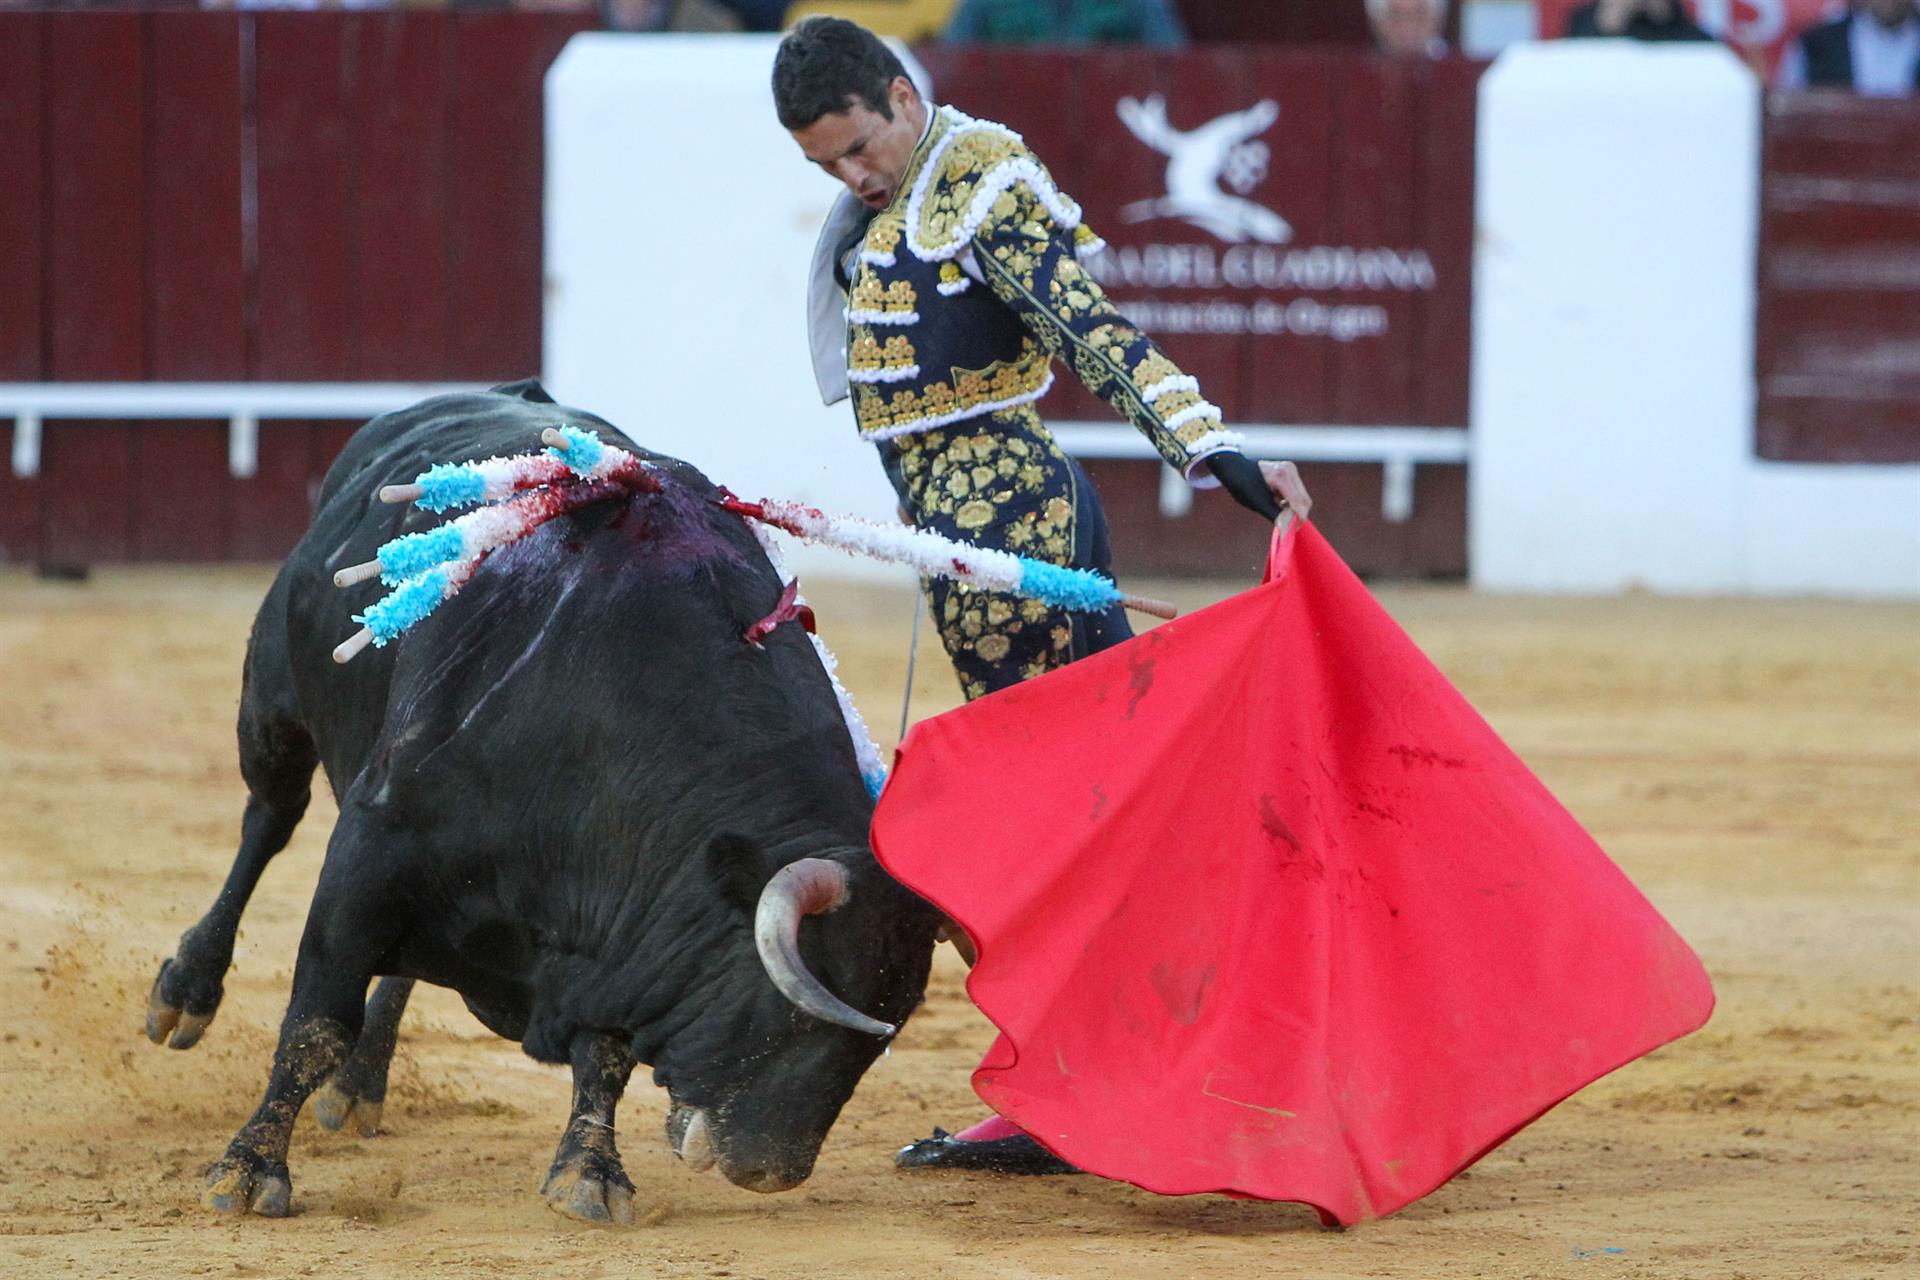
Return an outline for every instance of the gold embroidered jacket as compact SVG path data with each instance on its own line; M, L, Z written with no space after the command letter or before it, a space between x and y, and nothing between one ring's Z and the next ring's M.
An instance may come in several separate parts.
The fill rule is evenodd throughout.
M1240 438L1222 429L1219 410L1201 397L1198 385L1118 312L1078 260L1102 246L1016 133L941 106L911 160L892 204L872 218L850 277L847 317L848 374L859 430L869 440L890 440L1038 400L1051 384L1053 358L1066 360L1077 376L1145 434L1165 460L1185 474L1212 453L1238 448Z

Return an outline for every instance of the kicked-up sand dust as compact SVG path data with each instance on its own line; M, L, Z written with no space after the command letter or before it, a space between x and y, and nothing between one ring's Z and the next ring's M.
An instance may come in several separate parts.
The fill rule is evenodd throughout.
M270 866L248 912L220 1016L195 1050L170 1052L141 1036L145 999L158 963L211 901L233 854L243 797L232 736L243 648L266 570L111 569L74 585L0 569L0 1162L0 1273L9 1276L412 1276L1002 1278L1035 1277L1887 1277L1920 1276L1920 606L1500 598L1449 588L1382 588L1383 601L1701 953L1721 999L1707 1029L1597 1082L1418 1205L1345 1233L1321 1232L1307 1208L1209 1197L1170 1199L1084 1177L1033 1180L894 1171L889 1156L903 1142L980 1116L966 1077L993 1032L967 1002L952 949L941 949L927 1005L859 1087L805 1187L760 1197L678 1165L663 1141L664 1097L639 1074L621 1112L622 1148L639 1193L636 1226L601 1230L556 1217L536 1194L567 1114L568 1079L485 1032L450 993L422 988L408 1014L380 1137L325 1134L303 1115L293 1142L294 1217L221 1221L200 1208L201 1175L258 1101L333 811L322 786L294 844ZM884 748L896 731L911 603L906 589L811 584L822 629ZM958 700L930 628L924 631L913 712L928 715ZM1135 583L1194 608L1226 592L1216 585Z

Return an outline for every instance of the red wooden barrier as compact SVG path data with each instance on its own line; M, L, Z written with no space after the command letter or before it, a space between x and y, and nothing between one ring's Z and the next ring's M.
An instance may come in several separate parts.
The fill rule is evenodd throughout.
M537 371L540 359L542 75L568 37L592 23L589 15L490 13L11 13L0 18L0 228L0 380L506 380ZM89 423L46 423L40 477L21 481L0 465L0 561L274 559L286 553L304 527L317 481L351 429L351 424L267 422L260 432L258 474L243 481L228 477L225 423Z
M1920 109L1910 102L1860 99L1836 92L1769 96L1763 167L1757 354L1757 446L1761 458L1816 462L1920 462Z
M0 380L38 380L46 375L41 318L44 310L42 234L45 196L42 64L46 22L40 15L0 14L0 172L11 176L0 188L0 271ZM17 479L0 464L0 560L33 555L38 551L41 484ZM13 427L0 421L0 442L11 452Z
M527 13L218 13L0 14L0 164L20 178L0 190L0 375L9 379L489 380L535 372L540 357L542 74L583 17ZM1390 63L1357 53L1221 48L1164 56L1134 50L1075 54L925 48L944 99L1022 129L1115 248L1108 280L1237 422L1464 425L1475 64ZM275 558L304 528L311 494L349 425L270 422L260 430L258 475L228 478L223 424L48 424L39 481L0 476L0 557L60 560ZM1460 469L1422 466L1412 522L1383 522L1378 466L1315 468L1324 518L1357 565L1379 572L1458 572L1465 555ZM1096 463L1113 496L1119 563L1132 570L1220 568L1216 524L1260 563L1259 530L1212 498L1179 523L1160 522L1151 464ZM1126 125L1118 106L1159 95L1169 131L1191 131L1270 99L1279 111L1200 176L1226 209L1266 225L1265 239L1151 212L1169 193L1170 157ZM1110 411L1063 378L1047 407L1051 417L1107 420Z

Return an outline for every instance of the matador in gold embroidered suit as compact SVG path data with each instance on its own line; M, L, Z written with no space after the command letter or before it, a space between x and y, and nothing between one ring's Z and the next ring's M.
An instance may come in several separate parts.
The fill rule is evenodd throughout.
M1061 363L1144 434L1164 460L1201 487L1217 483L1213 461L1228 456L1253 478L1229 489L1267 516L1279 508L1200 387L1118 311L1081 263L1103 244L1015 131L946 106L934 108L916 96L875 128L883 143L919 113L922 122L898 172L871 179L849 164L876 144L860 131L861 107L794 132L806 152L848 184L816 251L812 321L817 365L839 357L860 434L875 444L904 511L916 527L1049 562L1110 572L1104 516L1081 468L1059 448L1035 409ZM969 699L1034 676L1132 635L1122 610L1088 616L943 580L925 587L942 638ZM821 369L823 390L838 392L840 369Z
M776 56L771 83L779 119L808 158L844 185L814 257L808 312L816 376L827 401L850 395L859 432L875 444L908 519L950 537L1063 565L1108 571L1105 519L1083 472L1058 446L1035 410L1059 361L1142 432L1165 460L1198 486L1219 483L1241 504L1272 521L1284 500L1303 518L1310 503L1292 464L1249 462L1198 386L1117 311L1080 262L1100 244L1017 133L950 108L930 108L894 53L870 32L842 19L813 16L789 31ZM937 581L925 589L967 698L1001 689L1123 640L1131 633L1118 607L1102 615L1072 613L1015 597ZM896 1153L899 1166L1057 1174L1073 1167L997 1115L954 1135L940 1129Z

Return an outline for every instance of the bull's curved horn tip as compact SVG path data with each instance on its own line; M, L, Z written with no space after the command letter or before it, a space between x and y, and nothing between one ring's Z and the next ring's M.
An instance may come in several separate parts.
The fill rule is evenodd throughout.
M540 435L543 443L551 447L560 448L566 448L569 442L567 438L560 430L553 428L545 428Z
M373 634L369 627L362 628L333 649L332 656L336 663L345 664L367 647L373 639Z
M397 504L415 501L426 494L424 486L418 483L382 485L377 491L377 496L382 503Z
M342 568L333 575L332 581L337 588L345 588L378 576L381 571L380 562L376 560Z
M810 857L797 860L774 874L763 891L756 911L754 932L756 947L769 977L780 993L800 1010L825 1022L882 1037L892 1037L898 1027L872 1018L844 1003L807 970L798 942L799 922L804 915L826 914L844 903L850 894L846 867L828 859Z

